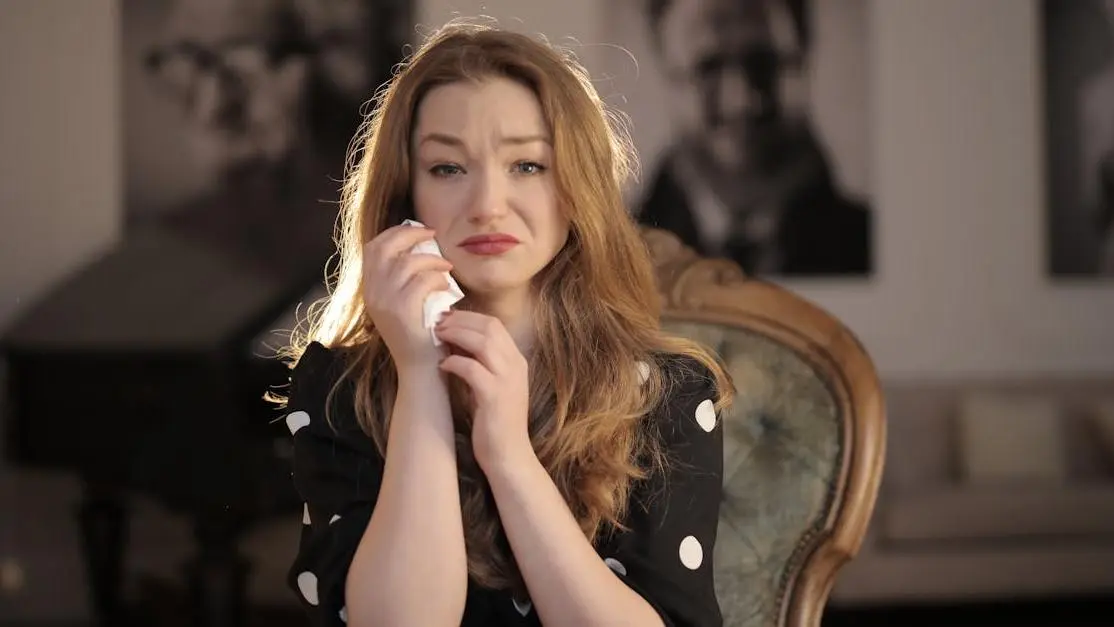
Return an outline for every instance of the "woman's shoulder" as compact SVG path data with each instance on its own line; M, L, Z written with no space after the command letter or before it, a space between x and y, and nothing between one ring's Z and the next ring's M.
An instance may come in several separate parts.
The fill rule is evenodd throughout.
M303 349L293 365L292 378L306 380L311 380L325 378L337 378L342 374L346 363L345 349L328 347L319 341L310 341Z
M347 365L346 350L339 348L329 348L317 340L308 343L295 360L290 376L291 387L290 392L291 397L298 395L304 396L308 395L315 396L323 391L327 393L335 384L343 378Z
M718 397L719 393L717 379L711 368L704 362L691 355L676 353L657 353L655 357L660 369L665 392L664 397L667 402L673 402L695 394Z
M346 378L349 362L349 349L328 347L316 340L306 345L295 362L291 371L286 407L288 423L314 422L328 414L332 425L343 429L355 424L354 401L354 388ZM297 424L290 424L292 434L297 432Z
M663 389L655 423L668 440L678 437L684 439L697 432L710 433L718 426L719 406L722 400L716 375L707 364L694 356L683 354L659 354L657 357L662 376Z

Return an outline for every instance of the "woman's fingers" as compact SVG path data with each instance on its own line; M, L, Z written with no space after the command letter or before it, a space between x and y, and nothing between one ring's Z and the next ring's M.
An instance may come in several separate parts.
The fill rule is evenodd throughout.
M387 271L391 278L389 280L395 285L401 288L417 275L429 272L433 272L439 274L450 271L453 267L451 263L439 256L422 253L415 253L402 256L394 260Z
M460 349L473 356L485 367L493 372L498 371L502 364L497 349L488 336L477 330L459 326L450 326L438 325L434 331L439 339Z
M449 285L442 271L425 270L413 274L401 287L399 294L404 301L412 303L419 307L429 294L448 289Z
M473 396L478 400L488 397L494 377L490 370L474 358L465 355L451 354L440 361L439 368L443 371L458 376L465 382L472 391Z
M433 239L435 233L431 229L406 225L397 225L383 231L364 246L365 264L369 261L376 265L384 265L408 251L421 242Z
M454 310L449 315L443 322L447 325L470 329L479 332L492 341L502 344L508 342L513 344L513 340L503 324L498 318L473 311L463 310Z

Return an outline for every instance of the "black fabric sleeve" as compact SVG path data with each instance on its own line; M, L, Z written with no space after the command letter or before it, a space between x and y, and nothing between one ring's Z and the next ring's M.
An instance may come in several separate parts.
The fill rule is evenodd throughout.
M656 422L671 462L665 475L654 475L634 492L627 521L630 529L604 547L601 554L608 566L656 609L667 627L721 627L723 620L715 592L713 561L722 492L723 460L723 433L714 405L716 398L714 379L705 367L688 365L684 370L684 378L664 402Z
M380 489L383 464L371 438L362 431L355 417L351 388L342 383L329 406L331 424L325 414L327 395L340 377L344 367L338 353L314 342L307 348L292 373L285 421L293 437L293 478L295 489L305 503L299 547L288 575L288 582L310 618L310 624L320 627L343 625L347 620L344 589L349 566L369 520Z

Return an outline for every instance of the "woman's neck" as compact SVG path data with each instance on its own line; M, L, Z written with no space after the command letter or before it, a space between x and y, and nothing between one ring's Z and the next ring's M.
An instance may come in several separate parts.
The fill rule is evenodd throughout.
M520 352L528 356L533 346L535 337L535 329L533 315L533 298L531 294L524 293L511 295L502 295L498 297L471 297L470 309L499 319L503 324L514 341Z

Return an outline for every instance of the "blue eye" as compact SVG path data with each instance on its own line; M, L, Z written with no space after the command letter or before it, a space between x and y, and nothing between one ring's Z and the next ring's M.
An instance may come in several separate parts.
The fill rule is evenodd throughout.
M545 171L546 167L536 162L526 161L515 163L516 168L519 173L531 175L532 174L539 174Z
M440 177L448 177L461 172L462 171L460 167L452 164L439 164L430 168L429 172L435 176Z

